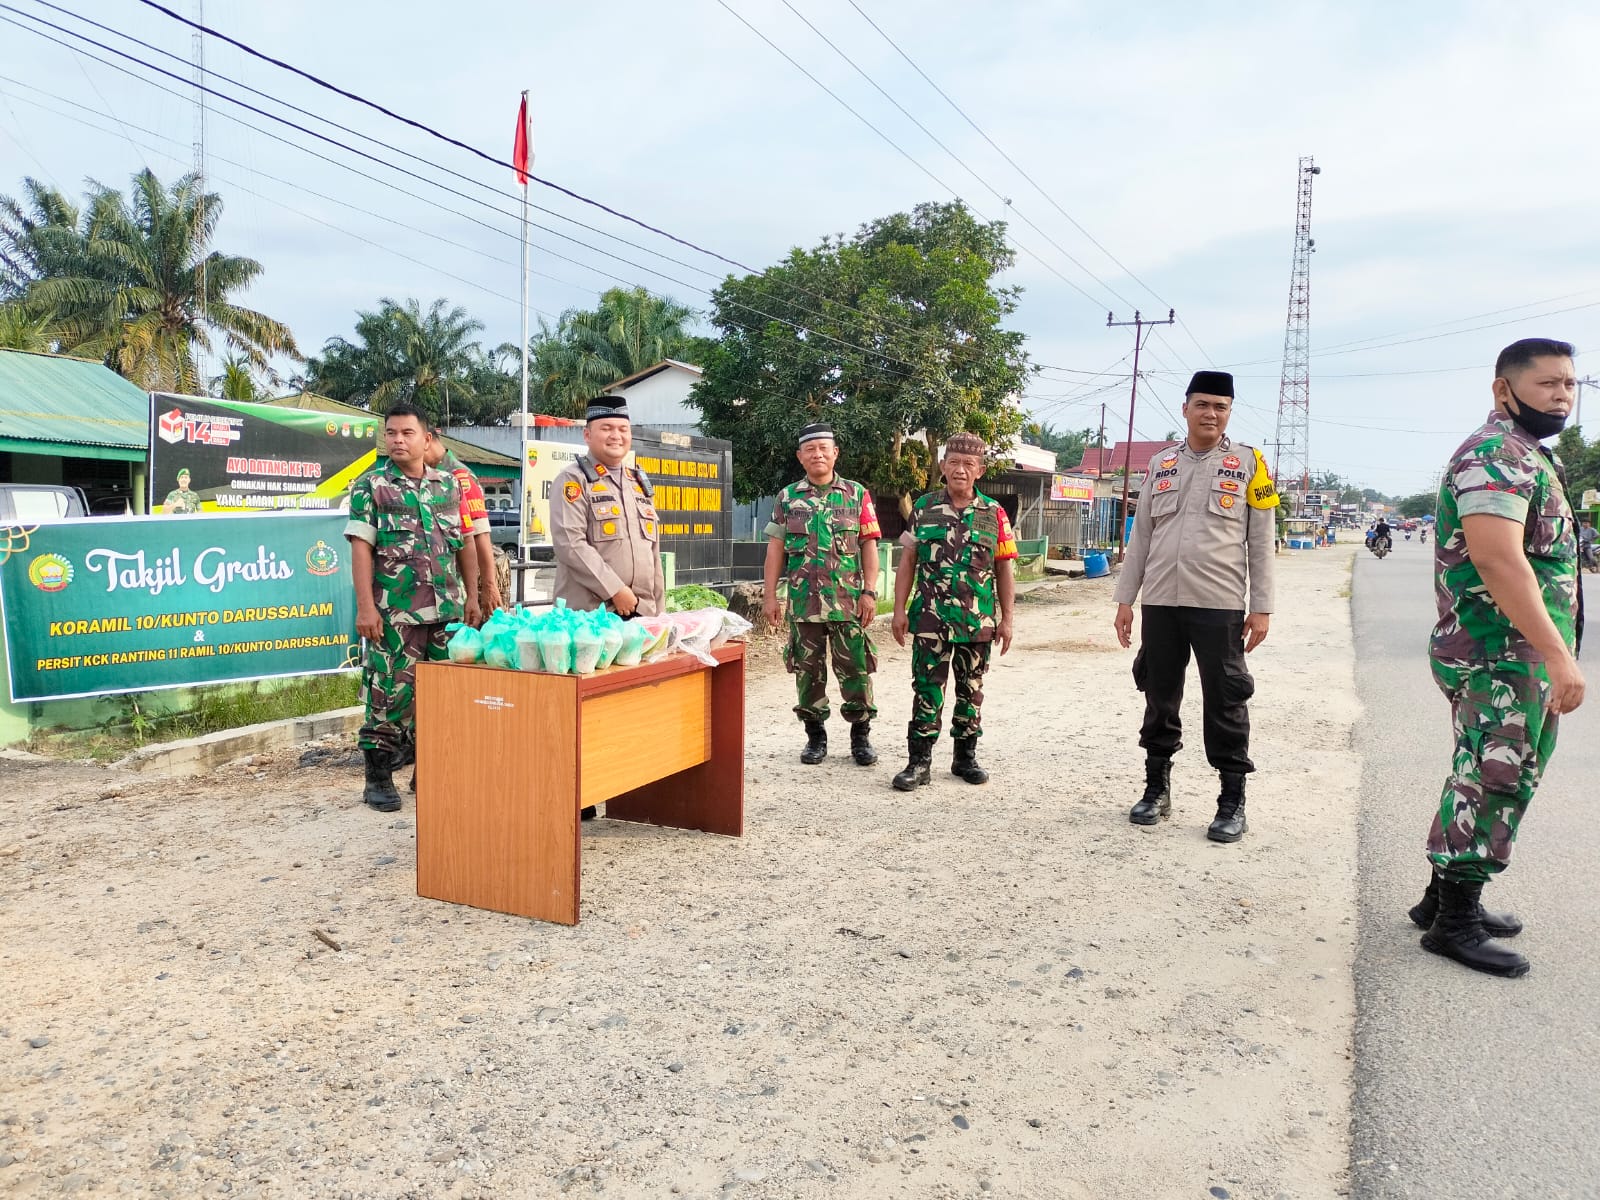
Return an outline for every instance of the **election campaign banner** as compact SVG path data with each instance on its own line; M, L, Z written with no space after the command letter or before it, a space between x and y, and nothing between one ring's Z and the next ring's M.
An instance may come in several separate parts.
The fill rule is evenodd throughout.
M382 418L375 414L331 413L275 405L156 393L152 399L149 475L151 512L167 515L274 510L338 510L354 479L374 466L383 445Z
M355 633L355 597L343 516L336 514L203 515L183 522L161 517L88 519L27 526L0 526L0 609L6 636L10 696L13 702L92 696L214 683L330 673L358 666L359 640Z
M1050 497L1052 501L1088 504L1092 504L1094 499L1094 485L1092 481L1055 474L1052 478Z

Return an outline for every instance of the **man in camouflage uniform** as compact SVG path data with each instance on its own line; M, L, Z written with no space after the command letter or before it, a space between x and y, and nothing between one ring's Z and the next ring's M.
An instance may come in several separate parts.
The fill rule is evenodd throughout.
M835 467L840 451L832 427L813 423L800 431L797 457L807 477L783 489L765 531L769 540L764 567L764 610L768 622L775 625L780 614L779 575L786 580L790 630L784 656L787 669L796 677L797 703L794 709L809 736L800 761L812 766L826 758L829 705L826 689L826 663L830 653L841 696L840 712L851 727L851 757L860 766L875 765L878 756L870 743L870 722L876 714L871 677L877 666L875 648L866 630L876 617L879 526L871 495L863 485L837 476Z
M476 477L445 445L441 431L430 422L424 460L427 466L449 474L455 479L462 500L464 527L473 546L478 564L479 589L478 595L481 611L486 616L502 606L502 599L492 541L486 500L483 490Z
M1575 657L1582 623L1575 524L1554 454L1539 443L1559 432L1574 403L1576 384L1571 344L1528 338L1503 349L1497 361L1491 417L1457 449L1447 466L1437 505L1435 581L1439 619L1429 644L1433 678L1450 701L1455 739L1452 762L1426 844L1434 876L1410 917L1426 930L1421 945L1479 971L1514 978L1530 969L1527 959L1496 940L1522 930L1514 915L1487 912L1480 903L1483 885L1506 867L1522 816L1555 748L1558 716L1576 709L1584 697L1584 680Z
M940 470L946 487L916 500L909 528L901 536L902 553L897 567L892 632L900 646L913 634L913 714L908 731L909 762L892 782L896 790L909 790L930 783L931 755L941 727L945 684L953 664L956 692L951 725L955 747L950 772L972 784L988 782L988 773L977 762L974 750L981 731L982 679L988 668L993 640L999 638L1002 655L1008 651L1013 636L1014 562L1019 553L1004 508L975 489L986 468L986 443L975 434L961 432L948 440Z
M188 515L201 513L201 500L197 492L190 488L191 474L186 468L180 470L176 477L177 487L168 493L162 505L163 515Z
M418 661L446 660L447 622L464 620L475 625L481 619L477 599L477 558L465 542L460 495L453 477L425 466L427 419L418 408L404 402L391 407L384 422L387 462L358 479L352 488L345 536L350 540L357 605L357 633L367 641L361 691L366 713L358 740L366 761L364 802L380 812L396 811L402 804L391 775L396 768L415 759L414 671Z

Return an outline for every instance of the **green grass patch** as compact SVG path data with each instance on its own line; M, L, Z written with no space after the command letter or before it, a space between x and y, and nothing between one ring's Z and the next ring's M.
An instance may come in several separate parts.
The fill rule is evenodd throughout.
M142 745L178 740L261 723L351 707L358 701L359 675L351 673L308 677L294 682L266 681L191 689L183 693L175 710L170 693L132 693L101 700L106 723L92 730L49 729L36 731L27 743L30 751L62 757L114 761Z

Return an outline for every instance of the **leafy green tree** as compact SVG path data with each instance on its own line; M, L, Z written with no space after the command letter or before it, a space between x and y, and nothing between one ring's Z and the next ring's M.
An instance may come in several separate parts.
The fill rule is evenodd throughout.
M538 411L557 416L580 416L588 400L618 381L670 357L698 363L709 348L708 340L690 335L686 328L696 317L695 310L641 288L612 288L602 294L596 310L567 309L553 328L541 320L539 332L530 340L530 402Z
M930 203L868 223L852 237L827 237L813 250L794 249L784 261L763 274L729 279L714 292L712 323L722 334L691 397L708 434L734 442L735 495L746 500L774 492L796 477L795 436L802 424L822 420L834 424L844 451L844 470L882 496L899 497L902 514L909 514L912 495L931 486L939 444L963 429L1002 444L1019 432L1024 421L1015 399L1030 375L1022 334L1002 328L1020 291L993 282L1013 262L1002 224L980 223L963 205Z
M255 369L271 377L273 355L299 356L294 340L285 324L233 302L263 271L258 261L210 249L223 208L220 196L202 191L195 175L184 176L168 190L147 168L134 176L129 196L92 182L84 209L76 208L59 193L30 179L23 181L28 203L0 197L0 291L36 316L54 312L61 351L101 360L146 389L194 392L201 388L196 352L212 354L216 338Z
M1424 491L1400 499L1396 506L1401 516L1408 518L1418 518L1432 514L1435 508L1437 499L1436 493Z
M1574 507L1580 506L1585 490L1600 489L1600 441L1590 442L1583 437L1581 426L1569 426L1558 437L1556 448L1566 470L1566 491Z
M1087 447L1096 440L1097 430L1090 428L1075 431L1057 430L1051 424L1034 421L1023 425L1020 435L1022 442L1055 452L1058 465L1065 467L1075 465L1080 462Z

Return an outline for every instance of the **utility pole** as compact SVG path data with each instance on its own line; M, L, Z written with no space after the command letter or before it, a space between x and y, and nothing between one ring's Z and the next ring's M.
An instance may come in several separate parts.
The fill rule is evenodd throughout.
M1573 425L1581 427L1581 406L1584 386L1600 386L1600 380L1591 376L1578 379Z
M1119 526L1117 562L1121 563L1125 555L1126 544L1128 500L1132 465L1131 461L1135 407L1139 377L1139 362L1140 352L1150 330L1158 326L1175 324L1175 310L1169 308L1168 319L1156 321L1144 321L1138 309L1132 321L1115 321L1113 312L1108 312L1107 327L1124 327L1131 326L1135 328L1135 343L1130 398L1127 442L1128 450L1125 463Z

